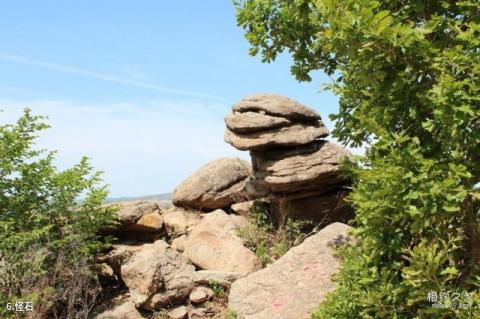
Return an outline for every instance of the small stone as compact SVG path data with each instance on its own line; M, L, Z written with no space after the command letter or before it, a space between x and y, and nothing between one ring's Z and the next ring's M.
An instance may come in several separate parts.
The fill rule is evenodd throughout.
M189 298L192 303L197 304L201 303L209 299L213 296L214 292L209 288L203 287L197 287L190 293Z
M187 307L185 306L181 306L171 310L168 314L169 318L172 319L183 319L187 317L188 313Z

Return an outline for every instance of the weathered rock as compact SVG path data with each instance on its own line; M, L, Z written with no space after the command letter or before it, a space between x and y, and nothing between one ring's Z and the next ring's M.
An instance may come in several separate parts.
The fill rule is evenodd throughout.
M229 296L229 308L237 312L241 319L268 319L272 318L293 319L303 319L310 318L311 313L324 299L326 294L335 288L335 284L331 280L332 275L339 270L339 262L334 256L333 246L344 242L348 236L348 232L352 227L339 223L335 223L326 227L318 233L308 238L300 245L293 248L278 260L264 269L236 281L232 284Z
M175 251L183 252L185 248L185 244L187 237L186 235L183 235L179 237L174 239L171 244L172 249L177 250Z
M254 253L244 246L241 238L236 235L237 227L230 217L224 211L219 210L205 215L201 223L194 228L190 234L185 244L184 255L194 264L201 269L208 270L214 270L249 273L259 269L261 264L258 258Z
M144 318L139 312L136 308L134 303L130 301L127 301L115 307L114 308L106 311L96 316L95 319L142 319Z
M188 314L188 310L186 306L180 306L168 312L168 317L171 319L182 319L186 318Z
M224 138L226 142L241 150L255 150L269 148L275 146L282 146L301 145L309 143L319 138L328 136L329 132L321 120L320 116L313 110L293 100L283 96L272 94L258 94L247 97L241 101L234 105L232 112L227 115L225 120L227 127Z
M231 205L231 209L237 214L244 216L247 216L251 211L254 206L255 201L253 200L249 201L247 201L233 204Z
M259 94L254 94L246 97L232 107L234 112L251 112L262 113L270 115L279 116L289 119L300 121L313 120L317 120L321 117L313 109L309 108L290 98L276 94L268 94L263 93Z
M128 226L127 230L140 232L144 232L151 233L151 232L156 233L160 232L163 226L163 221L162 217L159 213L159 211L155 211L155 212L144 215L134 224Z
M155 212L159 210L158 204L153 201L146 201L140 200L138 201L132 201L128 202L114 203L114 205L120 205L121 207L117 214L122 225L130 225L135 223L143 216Z
M292 122L286 118L282 117L274 116L253 112L247 112L243 113L239 112L231 112L226 116L225 120L227 127L233 132L242 134L245 133L250 133L289 125Z
M126 243L113 245L113 249L109 253L104 256L100 258L100 262L103 262L109 265L114 271L118 275L120 275L120 269L123 264L133 255L137 252L142 249L143 245L135 243L128 242Z
M245 277L248 273L230 272L219 271L205 270L200 270L195 272L194 276L194 280L195 284L199 284L204 285L210 284L211 282L215 282L227 288L234 282L239 279Z
M137 306L141 306L150 309L155 309L168 303L173 303L179 300L186 298L193 288L194 266L188 263L186 259L179 253L169 248L168 244L163 241L159 240L151 244L144 244L141 249L130 257L125 264L121 266L121 274L123 280L130 291L131 298Z
M318 193L327 191L333 188L346 183L339 173L339 165L342 159L351 156L350 152L344 148L332 142L324 141L317 141L305 146L294 148L285 148L257 153L252 153L252 161L254 162L255 172L254 178L248 182L246 189L248 193L257 196L264 196L270 193L302 193L306 191L313 190Z
M210 299L214 294L213 290L209 288L205 287L197 287L190 293L189 298L189 299L192 303L197 304L204 302Z
M225 141L240 150L256 150L264 148L282 145L283 146L294 146L307 144L319 138L328 136L329 132L320 120L315 123L307 124L299 123L288 126L276 128L266 131L262 131L245 134L234 133L227 129L224 136Z
M200 222L200 216L196 213L191 212L181 208L175 207L171 209L164 212L162 216L163 220L167 233L171 237L178 237L185 234L189 233L192 228Z
M235 197L243 192L246 182L251 173L251 166L248 162L235 158L221 158L221 159L210 162L203 166L196 172L180 184L173 192L173 203L178 206L199 209L216 209L230 206L235 201Z

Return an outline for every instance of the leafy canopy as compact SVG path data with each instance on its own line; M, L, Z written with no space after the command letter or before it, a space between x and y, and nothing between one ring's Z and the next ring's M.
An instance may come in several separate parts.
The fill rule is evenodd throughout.
M271 62L285 50L293 56L292 74L300 81L309 81L311 72L321 70L333 78L327 88L339 95L339 113L331 116L336 123L333 135L347 146L369 145L366 155L358 163L345 166L356 180L350 200L358 213L354 221L360 241L358 246L343 251L344 265L338 280L340 285L315 314L315 318L468 318L479 317L478 296L480 253L479 213L480 151L480 2L476 0L457 1L289 0L249 0L236 2L238 24L245 29L245 36L252 46L250 50L251 55L261 54L263 62ZM436 309L427 299L428 291L472 293L467 310L452 305L447 309Z

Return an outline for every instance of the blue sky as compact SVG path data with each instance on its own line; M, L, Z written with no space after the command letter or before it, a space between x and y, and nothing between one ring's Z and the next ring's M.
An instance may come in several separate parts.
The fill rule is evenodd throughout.
M319 72L311 83L299 83L289 74L290 58L284 54L273 64L262 64L259 57L249 57L248 44L241 29L236 26L234 9L231 1L156 1L152 0L122 1L107 0L101 1L19 1L3 2L0 8L0 97L0 123L13 122L27 105L37 114L48 115L52 129L43 133L39 142L40 146L58 150L57 162L58 168L66 168L74 164L83 155L90 156L95 167L106 172L104 178L110 186L112 196L133 196L169 192L186 177L206 162L224 156L237 156L248 158L248 153L237 151L223 141L224 117L234 102L246 95L257 92L272 92L284 94L314 108L326 119L328 114L336 112L338 99L329 92L320 92L320 86L329 79Z

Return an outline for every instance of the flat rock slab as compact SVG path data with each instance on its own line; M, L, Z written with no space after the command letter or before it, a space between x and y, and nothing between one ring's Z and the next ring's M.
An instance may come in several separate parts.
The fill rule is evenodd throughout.
M243 319L271 319L275 318L288 319L305 319L310 318L311 313L324 299L327 293L334 289L335 285L331 280L332 275L338 271L340 266L339 262L334 256L334 246L348 239L348 232L352 227L341 223L333 223L323 229L318 233L308 238L300 245L293 248L278 260L266 268L238 280L232 284L229 296L228 308L234 311Z
M305 106L294 100L284 96L276 94L261 93L247 96L233 106L233 111L238 112L257 112L257 113L283 117L289 119L300 121L305 120L318 120L320 117L317 112L310 108Z
M316 122L307 124L299 123L295 123L289 126L285 126L271 129L265 131L261 131L244 134L235 133L228 129L226 131L224 137L225 141L240 150L254 150L267 148L281 145L286 146L302 145L307 144L319 138L329 136L329 131L320 120Z

